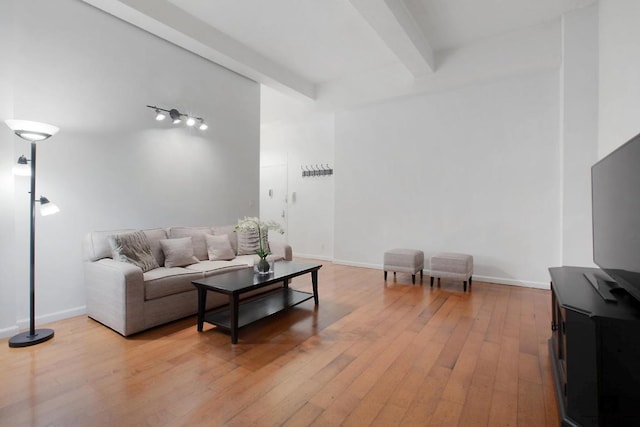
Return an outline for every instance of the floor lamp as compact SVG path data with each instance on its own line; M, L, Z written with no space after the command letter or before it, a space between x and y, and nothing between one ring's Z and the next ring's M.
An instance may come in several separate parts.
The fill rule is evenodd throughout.
M42 216L56 213L60 210L45 197L36 198L36 143L48 139L59 131L57 127L47 124L23 120L5 120L6 125L19 137L31 143L31 159L26 159L23 155L18 159L18 163L13 172L18 175L31 175L30 190L30 305L30 331L18 334L10 338L8 347L25 347L41 343L50 339L54 336L54 331L50 329L35 329L35 203L41 203L40 211ZM27 166L30 161L30 170Z

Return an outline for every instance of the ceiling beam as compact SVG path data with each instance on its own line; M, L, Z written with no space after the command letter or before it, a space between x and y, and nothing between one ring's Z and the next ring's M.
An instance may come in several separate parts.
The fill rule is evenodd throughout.
M436 69L433 51L426 37L402 0L350 0L351 3L376 32L379 36L415 78L432 73Z
M315 84L287 68L276 63L195 17L165 0L83 0L84 2L198 55L248 78L301 99L315 99Z

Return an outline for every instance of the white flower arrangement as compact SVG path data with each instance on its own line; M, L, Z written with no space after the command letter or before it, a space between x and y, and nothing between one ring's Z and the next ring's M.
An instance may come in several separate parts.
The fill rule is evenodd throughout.
M264 259L271 253L263 247L263 242L262 233L268 230L272 230L284 235L284 231L281 225L272 220L268 221L260 221L260 219L256 217L246 217L243 219L239 219L237 224L234 229L236 231L258 231L259 248L256 252L261 259Z

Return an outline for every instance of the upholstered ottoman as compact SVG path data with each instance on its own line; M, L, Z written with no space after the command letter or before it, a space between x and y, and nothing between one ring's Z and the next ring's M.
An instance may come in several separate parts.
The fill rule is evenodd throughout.
M393 249L384 253L384 280L387 281L387 271L394 271L394 278L397 272L408 273L412 275L412 283L415 284L415 275L419 270L421 281L423 277L424 261L424 255L423 251L411 249Z
M467 289L467 279L470 287L472 283L473 263L473 258L471 255L456 253L448 253L442 252L434 255L430 258L430 284L433 288L434 278L437 277L439 286L441 277L446 278L462 280L465 293Z

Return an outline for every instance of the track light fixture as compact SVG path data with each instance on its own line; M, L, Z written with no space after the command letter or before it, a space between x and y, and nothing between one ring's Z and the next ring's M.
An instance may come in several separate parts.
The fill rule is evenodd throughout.
M156 112L155 120L159 121L163 121L167 116L167 112L173 124L180 124L184 119L187 126L192 127L196 125L196 123L200 123L198 127L200 130L204 130L208 129L208 125L204 121L204 119L200 117L196 117L186 114L181 113L176 109L164 109L156 106L148 105L146 106L152 109Z

